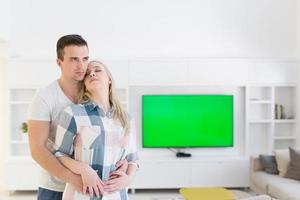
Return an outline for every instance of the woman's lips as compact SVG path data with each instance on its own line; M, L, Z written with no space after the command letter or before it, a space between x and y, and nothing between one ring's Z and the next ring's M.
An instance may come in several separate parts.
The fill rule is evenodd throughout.
M95 78L97 77L92 77L91 79L90 77L90 82L92 82L99 79Z

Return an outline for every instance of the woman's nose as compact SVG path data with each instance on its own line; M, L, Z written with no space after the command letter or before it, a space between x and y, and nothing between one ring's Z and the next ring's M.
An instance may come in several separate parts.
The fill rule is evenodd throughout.
M96 76L95 75L94 71L93 73L92 71L89 76L92 77Z

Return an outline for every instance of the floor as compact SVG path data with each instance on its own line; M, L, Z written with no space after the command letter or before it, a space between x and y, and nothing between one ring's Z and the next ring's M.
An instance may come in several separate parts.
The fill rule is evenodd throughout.
M163 189L165 190L138 190L133 194L129 193L129 199L132 200L183 200L182 196L179 194L178 190L167 190ZM36 193L35 191L17 192L9 193L5 191L0 191L0 200L36 200ZM248 197L252 196L251 191L244 191L236 189L232 190L238 199L241 198Z

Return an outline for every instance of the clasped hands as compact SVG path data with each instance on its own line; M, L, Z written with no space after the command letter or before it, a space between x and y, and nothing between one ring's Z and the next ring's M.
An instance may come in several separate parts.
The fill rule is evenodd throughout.
M116 163L116 171L112 172L110 175L109 179L106 181L101 180L97 173L93 168L88 165L85 166L82 171L81 176L83 184L83 194L85 194L91 196L95 196L99 197L100 195L107 194L126 188L129 184L130 182L130 178L126 173L128 165L128 163L126 160L122 160Z

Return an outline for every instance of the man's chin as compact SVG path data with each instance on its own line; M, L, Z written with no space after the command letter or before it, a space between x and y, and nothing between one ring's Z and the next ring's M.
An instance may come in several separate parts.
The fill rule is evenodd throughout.
M84 76L82 77L75 77L74 80L79 81L83 81L84 80Z

